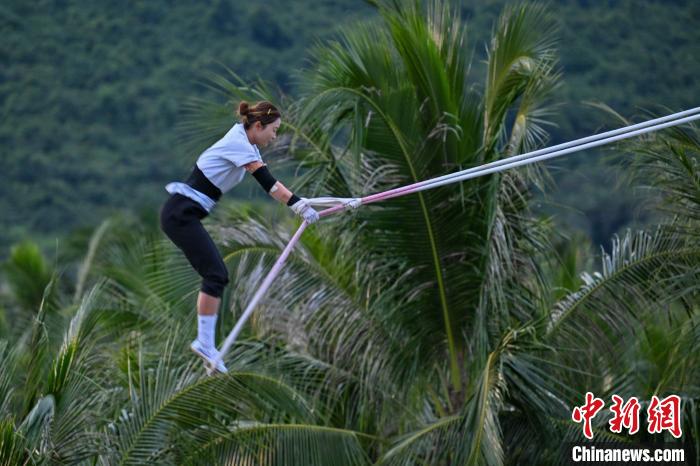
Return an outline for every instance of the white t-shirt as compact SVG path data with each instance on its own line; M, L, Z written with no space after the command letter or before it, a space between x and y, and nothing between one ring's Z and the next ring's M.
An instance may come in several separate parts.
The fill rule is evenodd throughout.
M209 181L221 190L222 194L228 191L243 180L246 172L244 165L255 161L263 162L257 146L249 142L243 124L237 123L218 141L203 152L195 163ZM167 184L166 189L170 194L178 193L196 201L209 212L214 208L215 201L184 183L176 183Z
M244 165L256 161L263 162L257 146L249 142L243 124L237 123L227 132L225 136L203 152L198 159L196 163L199 168L208 179L224 193L228 191L243 180L245 173Z

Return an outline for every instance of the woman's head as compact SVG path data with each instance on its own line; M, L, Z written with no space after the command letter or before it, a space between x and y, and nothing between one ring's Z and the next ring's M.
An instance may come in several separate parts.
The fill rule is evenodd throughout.
M275 139L277 131L281 123L281 115L278 109L268 101L262 101L252 105L245 101L239 103L238 113L242 124L243 124L251 143L261 146L266 146L271 140Z

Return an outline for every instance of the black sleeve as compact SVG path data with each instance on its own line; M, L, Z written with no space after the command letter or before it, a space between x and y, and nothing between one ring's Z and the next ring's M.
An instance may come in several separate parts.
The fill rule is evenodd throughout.
M268 194L277 181L270 172L267 166L263 165L257 169L252 173L253 176L263 188Z

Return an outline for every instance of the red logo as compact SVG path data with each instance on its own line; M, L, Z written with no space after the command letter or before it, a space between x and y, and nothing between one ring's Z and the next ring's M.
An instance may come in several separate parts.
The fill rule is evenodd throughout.
M616 395L612 395L613 404L610 408L614 415L612 419L609 422L611 432L616 433L621 433L623 427L629 430L629 434L635 434L639 429L639 415L640 405L636 397L632 397L623 405L623 399Z
M599 411L603 408L604 404L603 400L594 396L591 392L586 392L586 403L580 407L575 407L572 413L572 421L579 423L584 422L583 429L584 436L589 439L593 439L593 435L591 425L591 421Z
M647 411L647 431L651 434L661 433L666 430L679 439L682 435L681 422L681 398L677 395L670 395L663 399L659 399L655 394L651 399ZM625 403L623 398L613 393L612 397L613 405L609 408L613 415L608 422L610 431L614 433L622 433L623 428L628 430L629 435L637 433L640 427L639 423L640 401L635 397L630 397ZM593 439L592 420L605 405L603 400L594 396L592 392L587 392L584 405L574 407L571 418L575 423L583 423L583 433L586 438Z
M680 423L680 397L676 395L671 395L661 400L654 394L647 410L648 418L648 432L652 434L655 433L660 433L664 430L668 430L675 438L680 438L682 434Z

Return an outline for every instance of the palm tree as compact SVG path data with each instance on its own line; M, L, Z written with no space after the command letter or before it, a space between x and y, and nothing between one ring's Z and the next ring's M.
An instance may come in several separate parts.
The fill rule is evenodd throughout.
M293 264L265 304L253 331L258 338L272 334L291 344L296 351L344 373L355 374L362 408L368 412L344 414L341 425L396 441L392 448L373 446L383 461L393 463L420 457L432 465L447 461L499 464L504 458L498 417L503 405L504 380L496 371L507 352L517 368L520 362L513 352L514 345L546 311L546 287L536 257L546 251L547 241L527 208L528 186L541 180L536 170L503 174L400 199L339 219L307 234ZM470 82L468 53L462 23L446 3L432 2L426 11L418 4L408 7L377 4L383 21L347 30L338 41L316 49L312 68L301 77L303 97L291 105L285 123L289 137L285 148L299 159L305 171L301 182L306 191L341 196L362 196L386 187L422 180L533 148L544 141L548 97L559 81L553 45L554 25L543 6L509 8L502 14L488 50L488 74L482 93ZM260 261L278 250L280 241L250 221L235 224L230 220L220 239L231 246L228 262L234 268L235 295L243 295L255 285L246 277L259 277ZM247 91L218 80L219 86L237 96ZM516 391L518 380L514 378L508 390Z
M345 413L337 425L367 432L390 443L371 446L380 462L403 464L501 464L506 461L528 464L556 461L562 440L579 438L570 421L571 408L588 388L609 395L625 374L619 355L631 364L640 354L625 351L649 322L645 316L679 294L668 294L664 300L648 283L660 277L677 288L683 272L697 269L697 246L667 232L630 234L616 241L612 253L604 256L602 273L584 276L582 286L556 303L542 264L552 259L544 227L531 216L527 207L528 187L541 181L543 173L527 169L395 200L328 223L308 233L285 277L263 306L250 336L272 339L310 359L309 364L333 367L338 374L356 374L362 412ZM542 6L515 7L504 10L488 50L487 77L482 93L470 83L462 27L447 5L434 1L426 10L377 3L383 21L347 30L339 40L316 49L312 68L301 76L303 97L288 105L286 149L295 156L305 170L300 183L309 192L342 196L361 196L532 149L546 140L547 98L559 82L553 46L553 27ZM235 269L236 296L255 288L266 260L279 250L281 232L270 234L259 219L241 221L233 214L220 238L231 248L228 262ZM232 97L269 97L264 89L254 90L219 79L216 83ZM345 380L334 399L347 400Z

